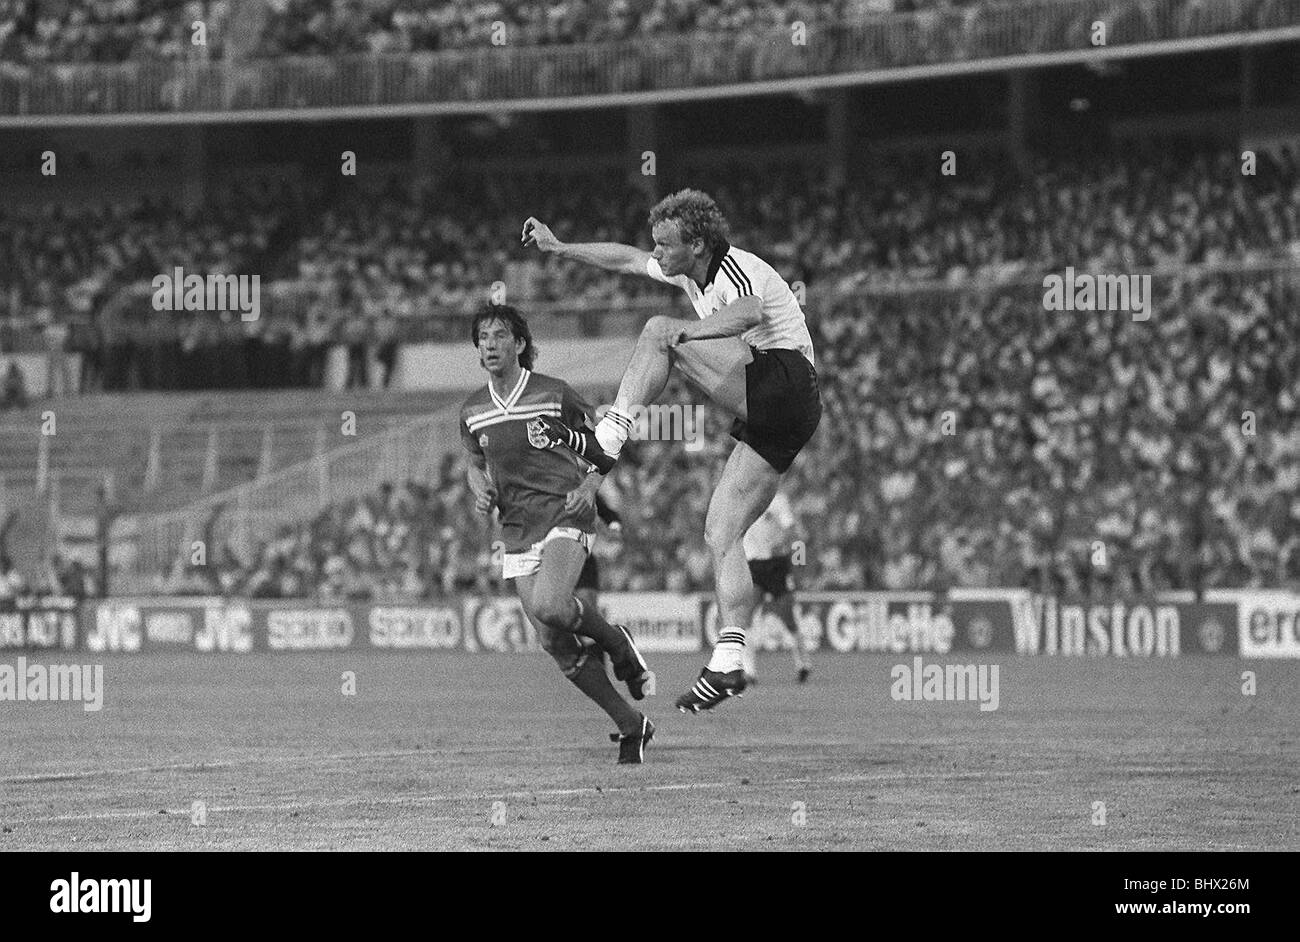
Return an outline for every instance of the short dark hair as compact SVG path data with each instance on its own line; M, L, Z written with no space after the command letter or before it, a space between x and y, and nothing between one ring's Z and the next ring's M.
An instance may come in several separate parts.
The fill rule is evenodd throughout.
M664 220L677 220L683 242L691 242L697 239L703 239L709 252L717 250L728 239L728 226L724 216L714 200L702 191L691 189L684 189L663 198L650 211L649 220L652 226Z
M532 370L536 359L537 351L527 321L514 306L489 302L481 306L472 320L469 336L472 344L477 348L479 330L483 325L496 319L508 325L515 340L524 340L525 346L519 355L520 365L526 369Z

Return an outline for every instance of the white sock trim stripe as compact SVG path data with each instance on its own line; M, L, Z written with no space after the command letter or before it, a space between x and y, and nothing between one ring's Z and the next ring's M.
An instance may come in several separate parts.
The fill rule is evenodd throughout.
M633 417L629 414L623 412L615 407L611 407L606 412L603 418L609 419L616 424L626 429L630 430L634 423Z

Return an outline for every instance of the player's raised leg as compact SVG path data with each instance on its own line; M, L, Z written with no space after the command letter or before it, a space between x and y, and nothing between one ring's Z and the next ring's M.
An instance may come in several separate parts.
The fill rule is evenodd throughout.
M672 364L670 353L672 339L681 329L684 322L663 316L656 316L649 319L641 332L622 378L615 402L600 420L594 433L571 428L555 417L540 417L537 421L538 426L552 444L563 445L593 464L602 474L606 474L613 466L633 426L635 406L652 403L664 391Z
M604 454L616 460L631 430L636 407L651 404L663 393L673 364L672 349L673 340L683 328L685 322L660 315L650 318L643 327L623 374L615 401L598 423L594 433L595 442Z
M636 406L650 404L662 393L673 366L714 405L742 422L748 418L746 401L747 381L746 368L753 360L753 351L744 341L734 337L710 339L675 343L685 321L662 316L650 318L643 330L621 382L615 404L608 409L593 433L571 428L554 417L541 417L535 420L538 431L553 445L564 445L589 461L603 474L611 470L632 429Z
M675 702L683 712L699 712L743 691L745 684L742 652L746 641L746 626L750 623L756 599L755 589L742 546L743 535L770 503L778 487L780 474L747 444L739 441L729 458L711 500L706 518L705 539L713 558L720 627L719 639L710 660L691 689Z
M662 394L673 365L714 404L736 418L746 420L746 367L753 359L751 348L738 338L718 338L674 344L686 322L665 316L656 316L649 319L642 330L625 371L614 403L606 412L593 433L570 428L554 417L541 417L537 424L552 443L564 445L592 463L602 473L609 473L633 427L636 407L651 404Z

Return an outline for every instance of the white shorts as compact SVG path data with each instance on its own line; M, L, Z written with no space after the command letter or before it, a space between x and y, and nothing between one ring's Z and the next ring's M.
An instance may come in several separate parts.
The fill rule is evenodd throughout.
M590 554L595 538L593 533L586 533L574 527L556 526L551 529L542 540L531 545L527 550L516 553L504 553L503 558L503 579L511 579L536 573L540 569L543 547L550 541L560 538L575 540Z

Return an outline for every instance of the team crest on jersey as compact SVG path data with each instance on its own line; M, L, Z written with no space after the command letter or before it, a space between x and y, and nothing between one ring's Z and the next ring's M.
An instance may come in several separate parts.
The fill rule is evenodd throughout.
M481 448L487 448L489 443L489 437L487 433L484 433L479 436L478 442Z
M544 431L542 423L540 419L533 419L527 423L526 429L529 442L532 447L539 449L545 449L549 448L551 444Z

